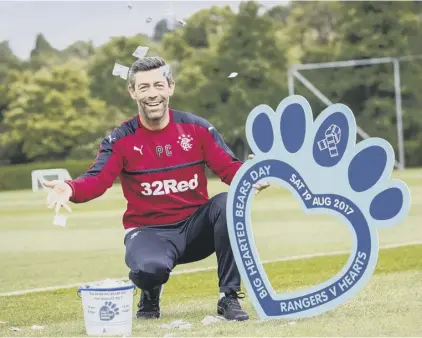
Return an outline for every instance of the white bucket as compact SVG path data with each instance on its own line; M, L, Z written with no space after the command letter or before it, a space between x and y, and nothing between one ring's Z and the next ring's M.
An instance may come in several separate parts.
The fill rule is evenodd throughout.
M132 334L133 312L133 301L135 285L121 285L113 287L106 287L86 286L78 288L78 294L81 295L83 308L86 331L88 336L128 336Z

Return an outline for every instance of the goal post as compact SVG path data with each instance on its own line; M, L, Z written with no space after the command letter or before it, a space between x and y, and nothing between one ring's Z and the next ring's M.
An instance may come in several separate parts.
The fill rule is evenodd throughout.
M398 159L395 160L395 167L400 170L405 170L405 164L403 132L402 109L401 87L400 80L400 61L407 61L417 59L422 59L422 55L411 55L409 56L393 57L375 58L359 60L351 60L320 63L296 64L289 67L288 74L288 85L289 95L294 95L295 89L295 79L299 81L309 90L322 102L328 106L334 103L325 95L300 72L301 71L313 69L320 69L350 67L388 63L393 63L394 79L395 100L397 123L396 123L398 142ZM357 126L357 133L364 139L371 137L363 129Z
M70 180L72 179L67 169L63 168L53 168L51 169L44 169L34 170L31 172L32 184L32 191L35 192L43 191L47 191L50 189L43 186L43 182L47 180L47 181L56 180Z

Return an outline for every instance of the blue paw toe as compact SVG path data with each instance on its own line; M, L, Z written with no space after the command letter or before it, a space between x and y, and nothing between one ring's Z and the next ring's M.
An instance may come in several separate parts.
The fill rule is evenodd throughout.
M380 193L375 197L371 203L370 208L370 215L376 220L380 220L380 221L392 219L393 217L397 216L402 208L403 204L403 194L401 190L395 187L387 189Z
M257 115L253 122L252 129L252 134L254 139L257 146L261 152L266 153L271 149L274 142L274 135L270 119L267 114L263 113Z
M326 167L331 167L336 165L342 158L346 150L349 134L349 125L346 116L341 113L337 112L328 116L320 126L316 134L313 147L313 156L315 161L320 165Z
M303 108L300 104L294 103L296 104L291 104L286 107L281 116L280 123L280 131L282 140L285 147L287 151L291 153L295 153L301 148L303 144L305 139L306 129L306 119L305 112Z
M348 171L349 183L353 190L357 192L363 192L375 185L378 181L383 173L387 162L387 154L384 148L377 146L370 146L362 150L356 155L354 157L350 163Z

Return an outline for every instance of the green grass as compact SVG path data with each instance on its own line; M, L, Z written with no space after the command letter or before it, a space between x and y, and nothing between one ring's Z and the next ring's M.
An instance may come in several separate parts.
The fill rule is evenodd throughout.
M45 194L26 191L0 193L0 256L0 270L2 274L0 281L0 293L23 289L61 285L100 279L107 277L118 277L127 275L127 268L124 263L123 230L121 219L126 205L119 186L114 186L101 197L86 204L72 205L73 212L68 215L68 225L65 229L52 225L53 212L45 206ZM272 187L255 198L252 217L255 240L261 259L265 260L298 255L351 249L351 236L346 227L335 218L321 215L305 215L295 199L284 189ZM379 230L380 245L422 240L422 228L420 224L422 208L422 185L412 185L412 206L409 217L396 227ZM190 268L214 266L217 262L214 255L205 260L185 266L177 266L176 270ZM226 191L227 187L220 182L211 181L209 185L211 195L221 191ZM56 272L58 267L62 268L60 274ZM21 278L24 276L33 276L33 278Z
M271 335L286 334L285 329L290 330L292 335L316 334L327 335L346 335L353 334L369 336L382 333L378 325L373 325L374 318L383 322L385 334L414 335L421 332L422 294L422 246L410 246L401 248L381 250L378 266L372 280L357 296L345 305L318 317L299 321L296 327L285 326L286 320L266 323L256 323L258 318L247 299L243 304L251 313L251 322L242 324L224 323L215 324L211 327L202 327L200 321L207 315L215 315L217 291L217 279L215 271L178 275L174 275L166 285L162 303L162 319L153 322L135 321L134 334L138 336L160 336L165 331L158 326L181 318L194 324L194 329L182 331L184 335L208 336L213 335ZM41 332L43 336L71 335L72 336L85 335L81 301L76 294L77 288L52 291L3 298L0 310L0 320L9 323L0 327L0 336L7 335L9 326L20 327L23 331L12 334L16 336L40 335L40 333L29 330L32 325L43 325L47 328ZM264 265L276 291L289 291L318 284L328 279L339 271L348 257L337 255L297 261L278 262ZM356 331L348 332L351 328L350 322L351 318L360 318L359 327L355 327ZM408 325L404 328L397 323L405 320ZM139 296L135 296L134 303L138 301ZM197 283L201 287L191 287ZM412 286L414 291L408 292Z
M195 274L173 275L166 287L163 300L163 318L154 322L135 322L133 334L145 336L164 336L167 331L159 328L159 324L181 319L192 322L195 326L189 330L172 330L175 335L206 336L225 336L229 335L252 336L376 336L383 335L420 336L422 332L422 268L421 264L422 246L410 246L393 249L382 250L375 275L367 286L348 303L326 314L298 322L296 326L286 325L286 320L267 323L256 322L257 317L248 300L243 303L253 316L249 323L222 323L203 328L200 322L204 316L216 314L217 279L215 270ZM101 197L86 204L72 205L73 213L69 214L67 228L56 227L52 224L53 212L45 206L45 194L26 191L0 192L0 293L18 290L69 284L94 280L127 276L128 270L124 263L123 228L120 222L126 205L119 186L114 186ZM272 187L255 197L252 217L255 242L262 260L300 255L351 249L351 236L346 227L335 218L319 215L305 215L295 199L284 189ZM0 336L85 336L81 304L75 288L17 296L0 297L0 321L8 321L8 324L0 324ZM347 261L348 256L330 256L298 261L281 262L264 265L276 290L286 291L320 283L337 273ZM380 245L418 241L422 241L422 170L407 170L394 173L394 177L403 179L409 186L412 194L412 204L409 216L400 224L392 228L378 230ZM179 266L174 270L215 266L217 261L214 255L200 262ZM227 190L227 186L215 180L209 183L210 195ZM31 325L47 325L46 330L39 332L30 330ZM21 327L23 332L9 332L9 326Z

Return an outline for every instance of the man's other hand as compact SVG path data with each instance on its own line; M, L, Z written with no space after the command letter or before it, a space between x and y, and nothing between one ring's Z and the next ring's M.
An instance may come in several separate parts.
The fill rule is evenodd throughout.
M59 212L61 207L63 207L71 213L71 209L68 205L69 200L72 195L72 189L68 184L63 181L53 180L55 181L45 181L42 183L45 187L53 189L48 193L47 200L47 204L49 209L55 206L55 210L56 214Z
M253 189L254 187L256 190L255 194L257 194L261 191L269 187L270 185L269 183L264 181L265 182L258 182L253 185ZM249 156L248 154L248 159L253 159L255 155L251 154Z

